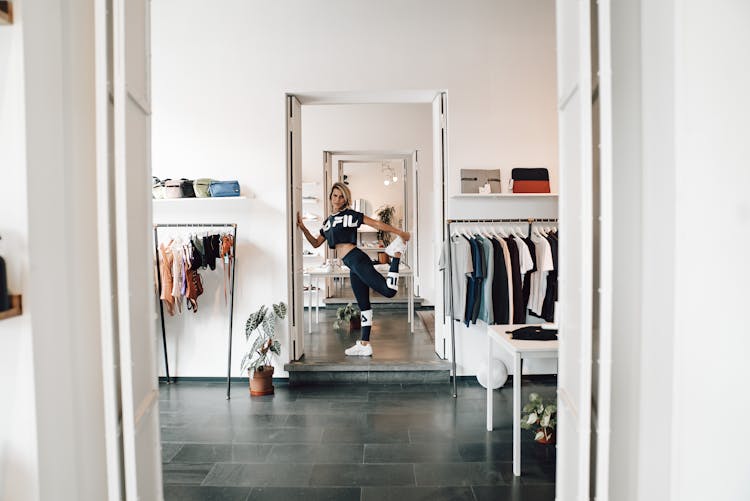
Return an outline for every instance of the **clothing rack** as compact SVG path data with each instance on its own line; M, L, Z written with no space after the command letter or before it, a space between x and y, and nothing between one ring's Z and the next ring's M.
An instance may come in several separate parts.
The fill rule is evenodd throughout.
M153 224L156 256L157 272L158 292L157 296L160 296L162 286L159 253L159 242L158 229L167 227L202 228L233 228L233 234L232 256L234 263L231 270L230 291L230 305L228 339L227 378L227 388L226 399L230 399L231 354L232 346L233 305L236 262L237 223L219 223L215 224L199 223L192 224L188 223L180 223L178 224ZM171 384L169 372L164 311L163 301L159 299L161 326L165 364L167 384Z
M535 222L539 222L558 223L557 218L513 218L509 219L446 219L446 233L448 241L447 250L447 265L446 269L448 274L449 291L448 291L451 315L451 340L452 362L453 386L453 397L457 398L457 374L455 348L455 323L454 319L455 314L453 300L452 267L451 228L451 224L474 223L529 223L529 235L531 231L531 225ZM488 375L490 369L488 366Z

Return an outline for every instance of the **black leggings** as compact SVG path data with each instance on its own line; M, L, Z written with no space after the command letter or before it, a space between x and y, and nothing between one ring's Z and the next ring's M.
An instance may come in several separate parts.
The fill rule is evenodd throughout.
M369 256L359 248L354 248L341 260L350 270L351 286L361 312L369 314L370 318L362 317L362 340L367 341L371 330L371 305L369 295L370 288L386 297L391 298L396 295L397 290L388 287L386 279L375 269ZM398 272L400 259L392 257L389 272Z

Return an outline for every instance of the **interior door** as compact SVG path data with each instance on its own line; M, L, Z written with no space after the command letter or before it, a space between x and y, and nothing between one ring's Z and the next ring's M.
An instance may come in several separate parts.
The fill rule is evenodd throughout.
M435 226L429 230L432 236L430 245L433 245L433 256L440 256L446 235L445 221L447 208L446 175L446 139L446 94L442 92L437 94L432 103L433 153L433 199L429 202L435 216ZM440 297L435 300L435 353L445 360L450 348L447 344L449 340L448 334L450 326L447 322L445 313L447 308L445 298L447 291L444 272L435 269L435 291L440 291Z
M592 111L590 11L589 1L557 0L557 52L560 183L559 332L560 343L558 385L558 412L557 499L574 500L590 499L591 356L592 350L592 284L593 280L592 229Z
M121 417L123 444L124 479L126 499L162 499L162 493L156 353L157 341L153 320L155 313L152 292L154 288L153 264L151 196L146 188L151 181L150 134L151 100L150 89L150 28L148 0L114 0L112 20L113 103L114 205L116 267L116 306L120 376Z
M411 253L410 262L414 275L414 288L410 293L419 297L420 278L419 239L420 228L419 223L419 155L418 151L414 151L411 160L413 176L411 176L411 216L408 221L408 230L411 234L410 249Z
M288 201L287 206L291 208L288 231L288 243L289 267L290 271L288 285L289 324L290 340L289 356L291 360L299 360L304 354L304 328L303 245L301 232L296 228L296 214L303 212L302 201L301 139L301 104L295 96L288 95L286 106L287 128L287 171Z

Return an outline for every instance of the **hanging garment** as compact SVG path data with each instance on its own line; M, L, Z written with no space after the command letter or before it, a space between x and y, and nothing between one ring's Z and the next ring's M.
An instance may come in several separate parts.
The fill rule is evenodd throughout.
M224 289L225 305L227 302L227 290L228 284L231 280L231 271L234 260L233 250L234 246L234 240L233 235L228 233L221 236L220 245L220 256L224 270L223 277L224 275Z
M467 239L460 235L456 235L451 237L444 242L439 262L439 269L443 271L444 283L444 293L445 315L450 316L456 321L462 321L466 310L468 277L473 271L473 264L470 245ZM447 270L448 245L450 245L451 259L451 270ZM451 298L448 294L452 294L453 310L451 312Z
M554 314L555 302L557 299L557 281L558 259L558 242L556 233L552 233L546 237L550 245L551 249L554 269L549 272L547 276L547 287L543 303L542 312L542 318L549 322L554 322Z
M513 289L512 294L513 311L512 324L518 324L525 323L525 313L522 309L522 285L521 270L520 266L518 245L513 237L509 237L504 239L508 247L511 263Z
M535 245L537 269L531 276L531 291L528 308L529 312L534 315L541 318L542 314L542 308L547 286L547 278L548 272L554 269L550 244L546 238L535 234L532 239Z
M514 316L513 290L513 282L512 263L510 249L505 239L501 238L497 240L500 245L502 250L505 263L508 287L508 315L506 324L512 324Z
M174 316L174 299L172 295L173 281L172 271L173 267L173 255L171 249L172 240L168 244L161 243L159 247L159 251L161 262L160 268L161 278L161 285L160 298L166 305L169 316Z
M503 249L500 243L496 238L489 239L493 249L493 254L494 262L492 284L492 306L494 323L499 324L509 324L509 306L508 302L509 298L508 277L505 259Z
M522 239L527 247L532 259L532 268L526 272L523 282L522 297L524 312L527 312L531 291L531 277L533 273L537 271L537 265L535 245L530 237Z
M466 312L464 320L467 327L470 321L476 323L479 313L479 305L482 288L482 281L486 270L483 263L482 248L476 239L472 237L469 241L472 251L473 271L469 278Z
M489 324L494 324L493 297L494 261L494 252L492 243L487 238L477 237L478 242L482 245L483 257L483 262L485 270L484 278L480 298L479 319Z
M183 295L182 290L184 267L184 261L183 257L182 246L179 240L173 240L171 248L173 258L172 263L172 295L178 311L182 313L182 299Z

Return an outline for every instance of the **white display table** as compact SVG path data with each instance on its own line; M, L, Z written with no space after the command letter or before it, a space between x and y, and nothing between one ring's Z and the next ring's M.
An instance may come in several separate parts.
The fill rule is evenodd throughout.
M511 371L513 378L513 472L516 476L521 475L521 446L520 442L521 396L521 383L522 361L526 359L557 359L559 341L537 341L515 340L505 331L519 329L525 325L488 325L487 329L488 347L487 351L488 357L488 375L493 362L492 351L493 343L499 344L510 356L513 361ZM493 427L493 407L492 388L488 383L487 394L487 430L491 431Z
M350 274L349 268L345 266L334 266L330 268L320 267L305 268L303 272L303 276L309 278L310 286L314 285L315 297L315 320L317 324L319 320L319 306L320 280L331 277L349 278ZM401 263L399 267L399 273L400 277L406 278L406 290L408 301L408 310L407 319L410 326L410 331L413 335L414 329L414 308L413 285L414 275L412 269L407 265ZM313 294L311 293L310 298L308 322L310 334L312 331L312 320ZM376 270L385 276L389 270L388 265L375 265Z

